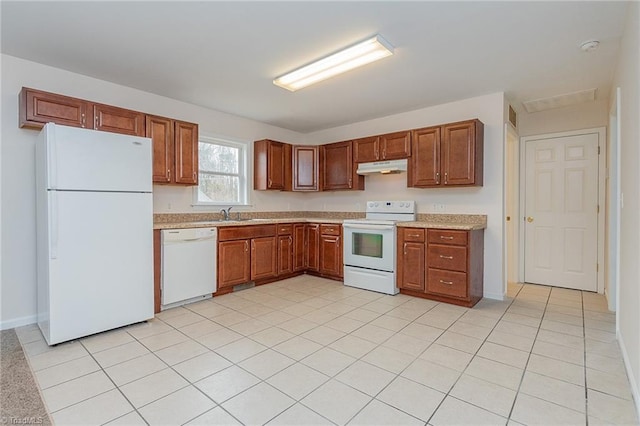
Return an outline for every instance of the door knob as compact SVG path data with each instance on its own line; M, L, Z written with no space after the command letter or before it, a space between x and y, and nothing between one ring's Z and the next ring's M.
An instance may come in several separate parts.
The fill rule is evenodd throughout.
M509 217L508 215L506 218L506 221L510 221L511 219L510 215Z
M534 218L530 216L526 218L527 222L528 222L530 223L534 221Z

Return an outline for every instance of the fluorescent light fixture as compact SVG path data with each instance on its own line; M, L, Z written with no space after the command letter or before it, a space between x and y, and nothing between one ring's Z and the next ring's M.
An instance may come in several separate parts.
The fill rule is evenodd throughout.
M275 79L273 83L278 86L291 91L295 91L334 76L375 61L384 58L393 54L393 47L379 35L376 36L347 48Z

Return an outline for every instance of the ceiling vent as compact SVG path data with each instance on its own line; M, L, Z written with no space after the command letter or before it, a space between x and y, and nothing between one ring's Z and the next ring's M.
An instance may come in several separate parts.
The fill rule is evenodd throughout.
M573 105L593 101L595 101L596 88L586 90L545 98L522 102L527 112L531 113Z

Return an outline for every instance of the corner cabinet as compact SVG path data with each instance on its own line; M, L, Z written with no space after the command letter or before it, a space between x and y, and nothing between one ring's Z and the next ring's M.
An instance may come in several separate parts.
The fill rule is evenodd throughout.
M382 161L407 158L411 156L411 132L407 131L399 132L353 140L354 162L358 163L369 162Z
M276 141L266 139L254 142L254 190L291 190L291 145Z
M198 185L198 124L190 123L174 120L169 118L147 115L145 121L146 137L152 138L153 148L153 182L164 184Z
M483 296L484 230L459 230L407 228L402 227L398 229L397 264L397 284L401 293L469 307L474 306Z
M319 191L318 181L319 169L319 150L317 146L294 145L292 148L292 161L293 177L292 191Z
M407 187L477 186L483 186L483 142L484 130L483 123L476 119L434 127L413 130L411 138L412 154L408 164Z
M341 190L364 190L364 176L357 175L355 164L353 160L353 141L346 141L324 145L321 145L321 179L323 191Z

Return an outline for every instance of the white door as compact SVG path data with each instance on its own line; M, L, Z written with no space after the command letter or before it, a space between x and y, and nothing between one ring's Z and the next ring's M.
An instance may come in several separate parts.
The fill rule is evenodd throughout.
M577 135L550 138L530 139L525 142L525 206L524 217L525 239L525 282L592 291L597 291L598 233L598 132Z

